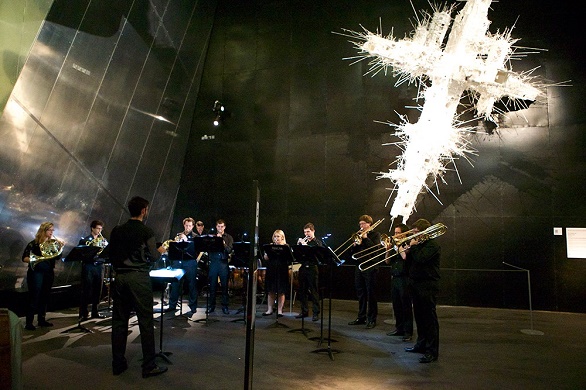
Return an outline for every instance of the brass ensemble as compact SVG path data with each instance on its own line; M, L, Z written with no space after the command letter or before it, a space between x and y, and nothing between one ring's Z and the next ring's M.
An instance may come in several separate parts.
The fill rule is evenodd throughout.
M384 218L377 221L364 231L361 229L351 235L346 241L333 251L335 255L339 257L355 244L360 245L362 241L362 235L371 231L377 227L384 219Z
M52 259L58 256L62 253L64 246L64 242L56 238L51 238L40 244L39 244L42 255L40 257L35 255L31 253L29 256L29 264L32 270L34 270L35 266L41 262Z
M392 257L396 256L400 253L406 251L400 249L403 244L407 242L416 241L415 245L438 237L446 233L447 227L441 223L436 224L431 226L423 231L414 233L413 230L393 236L393 241L398 249L396 253L387 258L373 262L375 258L385 254L386 250L382 253L376 255L358 265L359 271L365 271L376 266ZM397 236L401 236L396 239L394 238ZM409 232L412 234L407 235Z

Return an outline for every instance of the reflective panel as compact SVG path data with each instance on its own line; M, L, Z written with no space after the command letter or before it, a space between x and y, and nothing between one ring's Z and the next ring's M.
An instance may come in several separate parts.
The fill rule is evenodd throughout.
M26 266L19 260L25 245L33 239L40 223L47 221L55 222L55 235L66 241L65 256L81 237L88 234L90 222L94 219L104 220L104 236L108 237L112 227L128 218L125 205L130 197L139 195L150 200L151 206L147 224L155 230L158 240L162 240L168 233L201 76L201 68L215 9L215 2L208 2L202 7L198 2L161 0L156 2L143 0L105 1L55 1L38 35L0 121L0 135L4 141L0 154L0 242L5 243L0 250L0 290L23 289ZM55 286L78 283L79 264L57 262Z

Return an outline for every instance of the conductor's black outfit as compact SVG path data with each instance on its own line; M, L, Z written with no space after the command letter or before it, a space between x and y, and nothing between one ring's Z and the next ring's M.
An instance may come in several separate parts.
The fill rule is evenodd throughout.
M125 355L128 333L128 325L131 311L135 310L139 325L143 358L142 365L143 376L157 367L155 363L155 344L153 314L153 291L149 273L151 266L160 256L156 248L154 232L140 220L130 219L125 223L114 228L111 234L109 247L111 264L115 272L115 278L113 284L112 342L113 370L115 374L124 370L127 366Z

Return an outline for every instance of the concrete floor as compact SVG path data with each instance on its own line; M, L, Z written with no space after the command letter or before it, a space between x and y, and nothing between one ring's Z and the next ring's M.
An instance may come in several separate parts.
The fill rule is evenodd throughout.
M368 330L361 326L348 326L347 322L355 318L357 307L356 301L332 300L332 340L329 348L340 353L328 354L326 310L323 344L309 339L320 336L320 322L305 321L306 335L298 331L290 332L301 327L301 321L287 315L278 321L289 328L274 327L275 317L260 317L267 305L257 305L257 316L254 326L253 389L445 389L586 389L586 314L547 312L533 312L532 317L529 311L444 306L438 307L440 327L440 359L430 364L418 363L420 355L404 352L404 347L413 345L385 334L393 329L392 310L388 303L379 304L379 321L375 329ZM94 333L62 332L76 325L77 309L49 313L47 317L56 326L23 332L22 365L24 389L111 389L130 388L153 389L244 389L246 328L243 322L232 322L242 317L233 306L231 314L212 313L209 317L219 321L206 323L193 322L171 313L165 314L163 329L163 351L171 352L169 365L159 358L159 364L169 366L169 371L161 376L142 379L140 366L141 350L137 323L132 326L127 351L130 369L115 378L111 372L110 319L92 320L84 324ZM205 319L204 309L199 309L198 316ZM157 347L159 343L159 326L157 322ZM324 348L326 352L313 352Z

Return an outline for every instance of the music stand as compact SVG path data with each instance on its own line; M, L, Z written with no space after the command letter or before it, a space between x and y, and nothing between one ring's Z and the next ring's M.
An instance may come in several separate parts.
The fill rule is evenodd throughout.
M290 328L285 324L279 322L278 306L279 298L279 270L284 268L287 270L290 263L292 265L295 260L292 253L291 248L287 245L265 244L263 247L264 252L268 257L271 263L273 271L272 277L275 277L276 283L276 290L277 310L273 311L275 312L276 322L268 327L279 327ZM267 277L268 273L268 266L267 269ZM267 299L267 304L269 303Z
M184 277L185 271L182 269L174 269L165 269L151 270L149 273L150 278L163 283L164 287L168 283L172 283L174 280L179 281ZM163 286L161 294L161 303L160 326L160 349L159 353L155 355L162 358L170 364L172 364L168 357L168 356L172 354L171 352L163 352L163 308L163 301L165 289Z
M235 313L238 314L243 313L243 317L234 320L231 322L241 322L246 323L246 312L245 308L248 277L249 269L248 264L251 254L250 250L251 248L251 242L234 242L233 247L234 255L231 262L236 268L240 268L244 270L244 275L243 279L245 283L244 284L242 294L242 304L240 309Z
M201 236L196 236L193 241L195 253L207 252L206 263L208 269L208 273L210 268L209 265L209 253L214 252L223 252L224 250L223 238L218 236L210 235L203 235ZM208 322L216 322L220 320L209 318L209 308L210 304L209 299L211 291L210 290L210 279L208 274L207 283L208 291L206 298L206 305L205 318L197 320L193 322L202 322L206 324L206 326Z
M333 266L340 266L345 262L339 258L330 247L315 247L321 256L322 262L328 265L330 269L329 274L329 297L328 320L328 343L327 348L322 348L311 351L314 353L327 353L331 360L334 360L333 355L335 353L339 353L340 351L331 348L331 341L332 343L331 334L332 294L333 272ZM323 333L323 306L322 308L322 335ZM322 337L321 336L319 344L321 344Z
M102 248L97 246L79 245L74 247L63 260L65 262L88 262L93 260ZM79 330L85 333L94 333L89 329L85 328L82 324L82 318L78 318L78 325L72 328L63 331L60 333L67 333L75 330Z
M192 241L184 241L174 242L169 242L168 257L172 264L173 261L181 261L183 268L183 261L195 260L195 254L194 245ZM180 281L175 281L171 282L171 288L179 288L179 301L180 311L179 315L182 316L183 288L183 279Z

